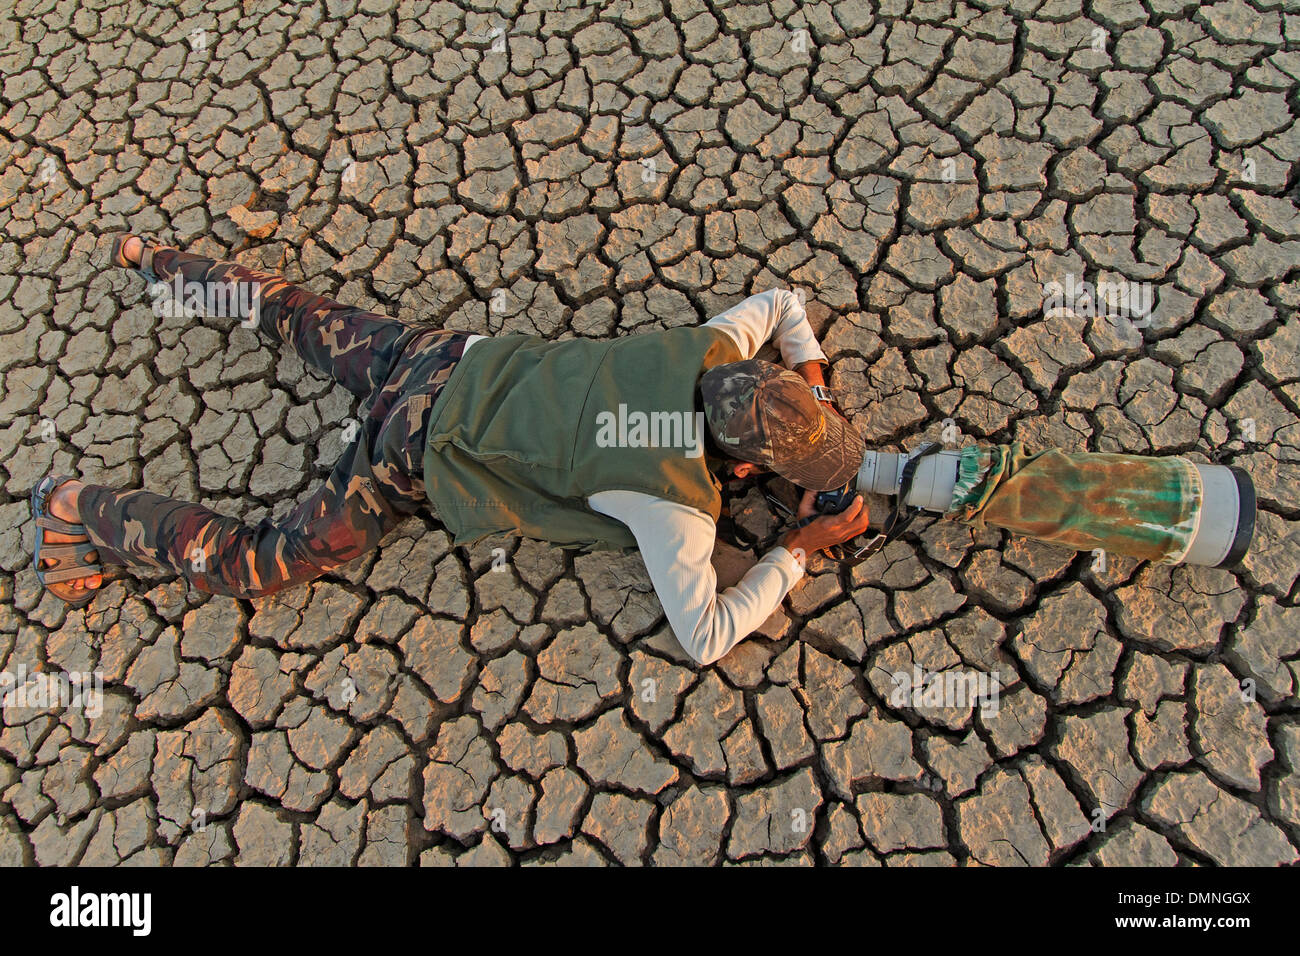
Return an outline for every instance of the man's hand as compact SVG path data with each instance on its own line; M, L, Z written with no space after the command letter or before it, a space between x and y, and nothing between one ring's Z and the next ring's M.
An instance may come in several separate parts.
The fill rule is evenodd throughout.
M810 386L817 385L826 386L825 375L824 371L825 367L820 361L814 360L799 364L794 369ZM842 418L847 419L839 409L831 402L822 401L819 403L831 410Z
M788 532L781 538L781 544L801 561L814 552L845 542L866 531L869 524L869 511L862 496L858 493L843 512L818 517L808 524ZM799 518L815 514L814 492L805 491L797 513Z
M810 385L826 385L824 374L824 364L818 360L811 360L795 366L794 371L802 377Z

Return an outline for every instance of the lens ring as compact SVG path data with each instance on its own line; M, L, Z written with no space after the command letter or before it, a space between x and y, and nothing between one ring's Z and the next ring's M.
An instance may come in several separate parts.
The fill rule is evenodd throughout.
M1223 568L1229 568L1238 564L1245 556L1252 542L1256 521L1256 494L1253 482L1246 471L1236 466L1228 466L1236 482L1238 497L1238 516L1236 532L1231 546L1226 556L1217 566Z

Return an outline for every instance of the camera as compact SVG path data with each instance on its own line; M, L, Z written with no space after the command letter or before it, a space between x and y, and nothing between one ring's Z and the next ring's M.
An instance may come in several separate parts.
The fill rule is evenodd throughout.
M814 508L820 514L836 514L845 510L853 499L856 493L853 483L848 483L843 488L817 493L814 499Z

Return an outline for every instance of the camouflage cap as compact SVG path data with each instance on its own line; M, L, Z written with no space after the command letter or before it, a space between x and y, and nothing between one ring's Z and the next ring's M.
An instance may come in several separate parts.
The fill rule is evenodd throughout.
M797 374L772 363L755 359L714 366L701 377L700 385L710 431L721 449L729 456L766 467L806 490L823 491L844 487L856 474L864 457L865 443L844 419L818 402L806 381Z

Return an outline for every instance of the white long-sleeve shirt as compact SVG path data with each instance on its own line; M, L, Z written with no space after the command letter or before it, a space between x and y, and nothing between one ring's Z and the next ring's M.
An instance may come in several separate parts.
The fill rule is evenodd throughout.
M624 523L635 537L650 578L674 634L688 654L702 665L717 661L767 619L805 572L802 564L784 547L773 548L734 585L719 594L711 557L716 539L716 527L709 515L690 506L637 492L619 490L596 493L587 498L590 508ZM826 361L798 298L786 289L773 289L750 297L711 319L706 325L722 329L735 340L743 359L752 358L767 341L775 343L787 368L809 361ZM473 336L466 344L467 349L484 336Z

